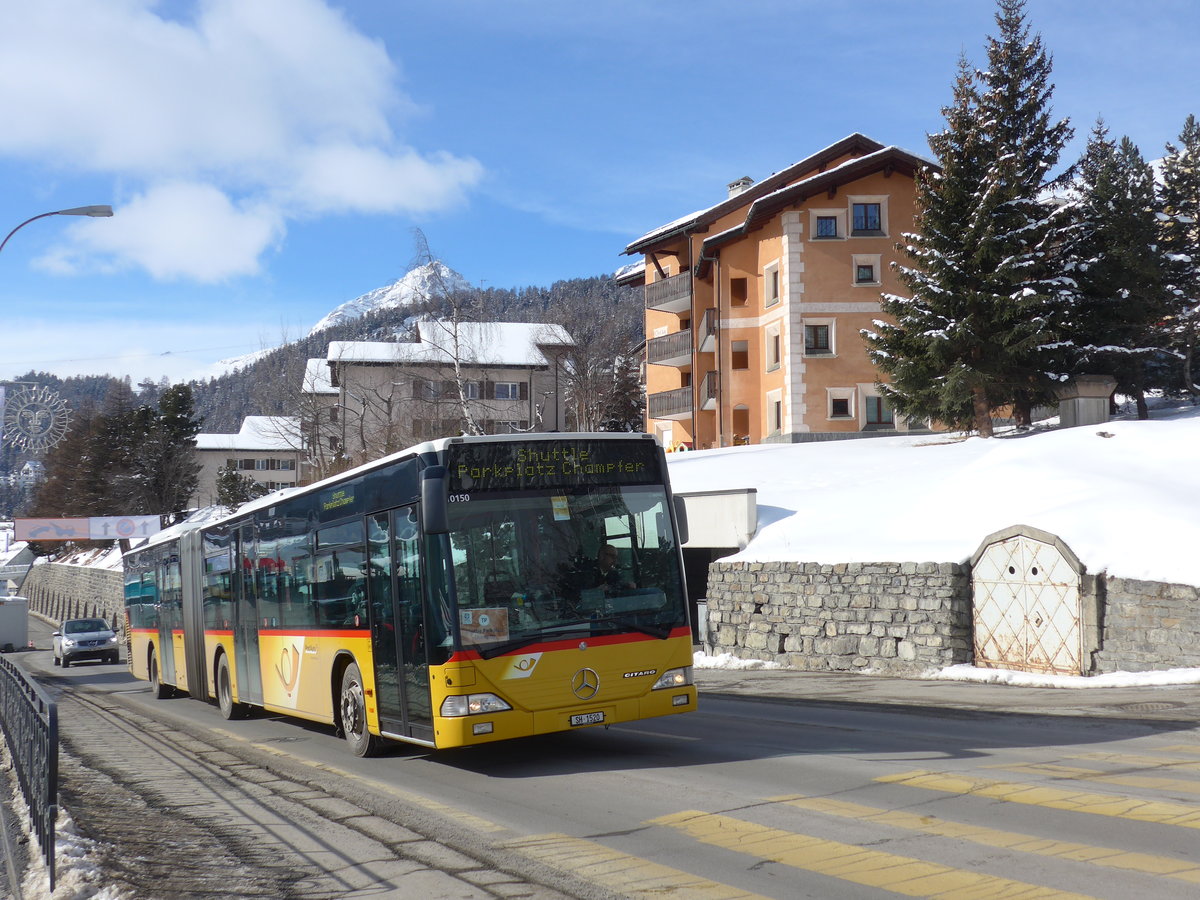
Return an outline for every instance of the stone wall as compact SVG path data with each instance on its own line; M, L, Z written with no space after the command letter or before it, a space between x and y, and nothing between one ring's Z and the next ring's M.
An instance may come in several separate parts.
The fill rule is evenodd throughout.
M30 612L57 623L71 618L101 617L114 624L119 634L124 628L123 576L122 571L54 563L42 563L31 567L18 592L28 599Z
M1151 671L1182 667L1200 667L1200 587L1116 578L1098 579L1097 589L1101 594L1103 615L1101 648L1094 656L1095 672L1100 673L1119 671Z
M714 653L728 652L740 658L776 661L797 669L821 671L867 671L894 674L910 674L972 661L970 566L957 563L850 563L833 565L797 562L717 562L710 566L707 610L709 635Z

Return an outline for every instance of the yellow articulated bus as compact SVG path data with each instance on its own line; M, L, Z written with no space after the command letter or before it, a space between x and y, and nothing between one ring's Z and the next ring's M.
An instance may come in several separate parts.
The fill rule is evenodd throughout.
M178 690L217 704L224 718L235 718L254 707L333 725L359 756L370 755L384 738L446 748L693 711L692 637L681 567L686 524L669 491L664 453L648 434L551 434L451 438L429 442L304 488L264 497L219 520L170 528L124 557L126 608L132 670L162 698Z

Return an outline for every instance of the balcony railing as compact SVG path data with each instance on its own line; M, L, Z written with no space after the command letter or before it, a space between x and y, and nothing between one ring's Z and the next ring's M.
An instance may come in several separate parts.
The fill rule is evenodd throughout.
M691 276L689 272L674 276L645 285L645 307L649 309L672 312L683 312L691 309L692 295Z
M717 371L710 371L705 374L701 387L701 409L715 409L719 394L719 377Z
M704 311L698 334L699 344L698 348L700 352L714 352L716 345L716 338L719 328L719 319L716 309L710 308Z
M651 364L664 365L678 367L687 365L691 363L692 346L692 329L686 329L679 332L652 338L647 342L647 361Z
M680 388L648 395L648 412L650 418L659 419L681 419L689 417L692 413L693 399L693 390L691 386Z

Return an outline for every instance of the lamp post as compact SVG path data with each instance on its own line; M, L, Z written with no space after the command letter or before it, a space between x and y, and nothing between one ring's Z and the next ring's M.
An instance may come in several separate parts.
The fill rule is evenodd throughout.
M63 215L97 217L111 217L113 213L112 207L108 205L93 205L43 213L32 217L21 223L11 230L0 244L1 252L8 241L19 229L32 222L45 217Z

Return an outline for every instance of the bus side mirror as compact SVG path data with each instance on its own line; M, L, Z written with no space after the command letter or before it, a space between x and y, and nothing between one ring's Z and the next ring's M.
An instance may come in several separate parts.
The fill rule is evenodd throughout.
M679 496L673 496L676 517L677 539L680 546L687 543L689 539L689 533L686 507L683 498Z
M446 487L446 468L442 466L430 466L421 472L421 511L423 532L427 534L442 534L449 532L448 517L448 507Z

